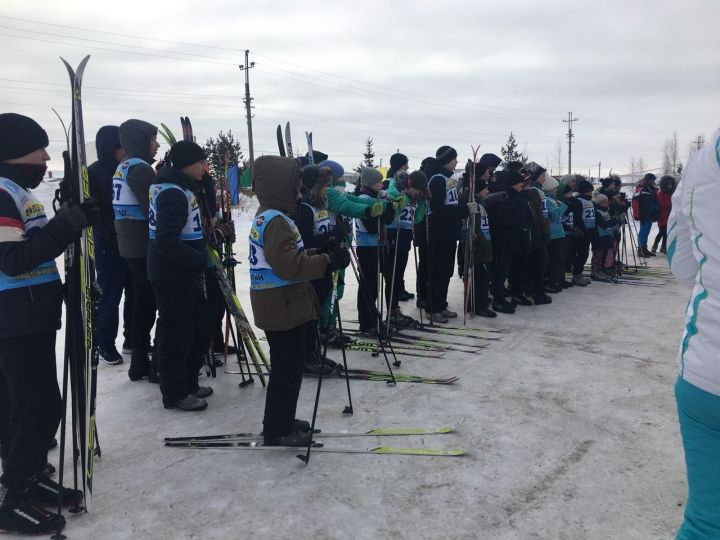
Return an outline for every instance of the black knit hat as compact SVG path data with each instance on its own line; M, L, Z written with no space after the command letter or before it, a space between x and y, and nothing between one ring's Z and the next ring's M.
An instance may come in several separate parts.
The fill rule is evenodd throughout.
M479 163L485 165L486 168L495 167L499 166L502 161L500 157L494 154L490 153L486 153L481 156Z
M14 113L4 113L0 115L0 161L4 161L24 156L37 150L48 146L49 142L48 136L44 129L34 120L26 116Z
M197 144L193 142L183 140L175 143L171 148L168 154L169 159L174 167L180 169L207 159L205 151Z
M397 171L402 167L408 164L409 161L407 156L401 153L394 153L390 158L390 168Z
M650 173L646 173L643 178L643 180L648 181L646 182L654 183L657 178L654 174Z
M509 161L505 167L506 170L517 171L519 172L523 167L523 163L520 161Z
M518 170L506 169L501 177L506 187L510 187L520 183L524 183L525 179Z
M576 189L578 193L583 194L594 191L594 188L591 182L590 182L583 177L583 178L578 181Z
M423 192L427 189L428 183L428 179L424 172L418 170L411 173L409 177L411 187Z
M533 161L526 164L524 168L528 175L530 180L535 181L547 170L537 163Z
M458 155L456 150L449 146L441 146L436 152L436 159L441 165L445 165L456 159Z

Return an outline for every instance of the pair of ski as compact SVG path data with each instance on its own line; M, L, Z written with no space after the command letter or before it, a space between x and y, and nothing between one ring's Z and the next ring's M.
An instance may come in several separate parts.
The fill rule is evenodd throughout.
M278 123L276 130L276 135L279 153L281 157L295 157L292 142L290 127L290 123L288 121L285 126L285 138L283 141L283 131L282 126ZM314 164L313 151L312 132L305 132L308 149L308 157L310 165Z
M397 382L423 384L452 385L460 379L456 376L443 378L429 377L395 373L393 379L393 374L387 372L361 369L349 368L347 371L347 378L355 380L359 380L374 381L390 383ZM337 369L328 374L324 374L322 378L345 378L346 374L344 370ZM258 374L269 375L270 369L266 372L258 372L253 374ZM318 377L318 375L312 374L304 374L310 377Z
M487 347L487 344L467 344L457 345L457 341L449 341L436 338L414 336L398 333L393 334L390 339L394 346L398 344L418 347L423 350L434 351L449 351L469 353L476 353ZM363 337L366 336L357 329L344 329L345 333L351 336Z
M99 359L96 312L101 292L95 280L94 246L92 228L88 226L65 250L65 275L66 333L62 396L63 405L67 403L68 380L70 384L74 488L78 488L78 460L81 468L82 487L86 511L92 502L94 459L100 452L95 425L95 407L97 387L97 370ZM71 137L68 137L68 150L62 154L65 164L65 174L55 195L55 201L63 207L70 207L78 205L90 198L90 187L86 161L81 91L83 74L90 55L81 60L76 72L65 59L61 59L67 70L71 86L72 104ZM64 409L61 421L59 482L63 485L66 433L66 414ZM73 511L83 510L77 504Z
M284 446L264 446L262 435L251 433L236 433L232 434L206 435L185 437L165 437L164 442L165 446L178 448L216 449L231 448L241 450L249 450L297 452L300 448ZM419 447L404 447L382 446L367 448L359 448L325 447L321 441L313 441L313 452L344 453L383 455L401 455L451 457L458 457L466 454L469 449L438 449ZM367 431L353 432L345 431L317 434L323 438L388 437L413 436L425 436L454 433L463 421L454 425L435 428L375 428Z
M502 339L501 335L503 331L499 331L483 329L467 328L442 325L437 324L432 326L426 325L422 326L418 325L412 326L398 330L404 333L408 332L412 332L434 334L441 336L449 336L460 337L470 339L477 341L498 341ZM358 320L348 320L349 323L357 324ZM408 337L417 337L411 334L404 334ZM356 327L352 330L358 330Z

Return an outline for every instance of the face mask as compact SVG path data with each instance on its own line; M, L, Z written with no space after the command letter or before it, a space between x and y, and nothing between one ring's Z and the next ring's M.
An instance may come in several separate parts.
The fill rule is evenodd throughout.
M36 164L15 164L11 166L14 170L14 179L18 184L30 189L36 188L42 181L47 170L47 165L45 164L40 165Z

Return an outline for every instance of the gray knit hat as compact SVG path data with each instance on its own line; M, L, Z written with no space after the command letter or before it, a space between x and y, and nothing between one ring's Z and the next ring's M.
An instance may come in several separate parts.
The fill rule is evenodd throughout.
M360 175L360 180L361 186L366 187L370 187L382 182L383 178L382 174L377 170L373 168L363 168Z

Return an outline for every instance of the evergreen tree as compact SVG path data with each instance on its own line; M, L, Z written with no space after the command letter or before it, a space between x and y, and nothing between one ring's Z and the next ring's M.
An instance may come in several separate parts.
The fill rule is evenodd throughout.
M231 130L226 134L222 131L218 134L217 139L209 138L204 146L211 175L214 179L216 183L216 187L219 187L219 182L224 178L225 174L226 160L228 169L238 163L240 169L238 174L241 175L244 168L244 158L239 141L235 140Z
M363 168L375 168L376 166L374 160L375 155L373 145L373 138L369 136L365 142L365 150L363 153L363 158L359 165L354 170L359 173L361 172Z
M502 166L506 166L510 161L519 161L523 163L527 163L527 157L522 153L517 150L518 144L513 132L511 132L506 145L501 148L501 154L503 158Z

